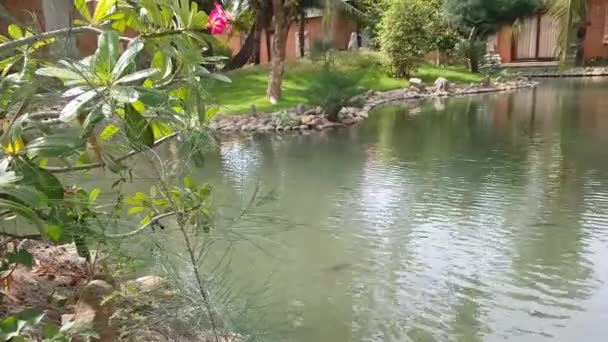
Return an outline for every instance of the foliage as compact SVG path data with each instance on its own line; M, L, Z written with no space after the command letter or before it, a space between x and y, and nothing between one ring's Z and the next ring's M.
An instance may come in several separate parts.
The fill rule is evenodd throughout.
M267 102L264 95L266 86L268 69L264 66L257 66L234 71L229 74L232 84L216 83L209 89L210 97L217 101L223 114L243 114L248 112L253 103L259 111L269 112L292 108L300 104L310 104L306 90L320 82L323 70L322 63L312 63L304 58L297 61L289 62L285 74L283 99L278 105L272 105ZM384 72L384 58L379 52L340 52L333 55L335 69L342 73L350 73L357 70L363 70L367 71L356 85L366 90L384 91L401 88L408 84L404 80L391 77ZM424 63L413 74L427 82L432 82L439 76L445 77L452 82L463 83L479 82L482 78L480 75L471 73L461 66L441 67Z
M231 82L227 77L214 71L224 58L210 55L207 51L214 40L208 33L209 17L190 0L147 0L133 1L99 0L93 9L85 0L73 0L80 17L73 22L76 26L45 33L34 33L16 25L9 26L9 37L0 36L0 109L0 146L0 222L17 219L17 235L24 235L37 228L40 237L59 243L74 242L81 256L89 257L88 243L110 244L114 241L146 232L170 216L175 219L189 248L189 233L206 234L211 231L210 190L206 185L198 186L188 177L182 186L167 185L164 161L157 160L153 148L172 139L180 139L183 145L201 151L195 144L212 140L207 131L207 123L218 111L206 103L208 81ZM70 58L68 53L58 61L47 58L42 48L63 37L82 33L94 33L97 37L97 49L93 55L80 59ZM122 185L137 177L133 156L146 156L157 173L158 185L146 193L131 193ZM102 168L116 179L111 191L81 188L78 184L79 173ZM108 228L117 222L130 222L130 215L141 215L140 226L125 233L112 234ZM0 262L3 272L18 264L28 264L28 254L7 254ZM209 298L193 257L192 265L204 304L209 307ZM10 334L27 326L18 320L6 322ZM201 155L187 150L182 170ZM135 37L123 35L126 30L138 33ZM98 204L100 193L108 203ZM65 173L71 173L71 177L59 177Z
M3 318L0 322L0 341L24 342L29 341L54 342L88 341L94 338L98 338L97 334L89 329L78 329L71 323L67 323L63 326L59 326L53 323L42 323L45 315L40 309L25 309L15 314ZM32 335L37 335L41 338L33 338Z
M561 56L562 62L566 62L566 58L568 53L570 42L574 41L576 45L581 46L584 37L578 33L581 32L585 32L587 24L586 21L587 5L587 1L583 0L544 0L544 7L548 8L548 13L558 19L560 28L559 37L559 52ZM573 39L573 33L576 33L576 39Z
M496 0L490 1L468 0L444 0L444 7L445 13L449 21L464 29L470 29L474 28L481 33L488 32L494 30L499 24L512 22L517 19L528 16L540 9L542 5L541 0Z
M307 91L307 97L312 104L321 106L327 114L327 118L331 121L338 121L338 115L341 109L348 104L351 99L362 92L361 87L357 86L363 76L363 72L354 70L348 73L343 73L338 70L330 63L324 63L318 82L312 85Z
M469 64L469 68L472 72L476 72L479 70L479 66L483 63L486 50L486 43L480 39L476 40L462 39L455 47L456 52L467 60Z
M429 15L433 10L426 1L420 0L397 0L391 2L381 21L380 28L380 45L383 52L389 60L389 68L392 75L399 77L410 76L419 63L419 58L431 48L431 29L433 25L432 21L428 20Z
M379 45L379 35L380 29L381 19L388 8L390 2L386 0L360 0L358 3L362 11L365 15L362 21L362 25L365 30L370 36L371 42L375 44L375 45Z

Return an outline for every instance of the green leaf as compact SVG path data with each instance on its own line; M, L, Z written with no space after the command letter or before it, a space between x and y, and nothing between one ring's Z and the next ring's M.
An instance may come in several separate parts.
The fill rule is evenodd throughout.
M139 113L135 109L131 104L125 104L125 115L126 133L127 137L135 149L146 149L143 147L151 147L154 143L154 136L152 128L148 121Z
M74 71L65 68L51 67L47 67L43 68L36 69L36 74L40 76L49 77L53 77L58 78L61 80L81 80L86 82L82 76L78 73Z
M93 21L92 20L86 0L74 0L74 5L77 10L82 16L85 19L89 22Z
M92 190L89 195L89 199L90 203L94 203L97 199L101 191L99 188L96 188Z
M69 122L75 119L78 115L82 107L83 107L97 96L97 91L91 90L80 95L68 103L63 109L60 114L59 119L65 122Z
M64 189L62 183L52 174L48 171L40 168L36 165L32 164L28 159L21 157L15 159L15 169L24 177L18 182L22 185L31 186L47 196L49 200L54 201L62 200L64 196Z
M144 47L144 42L141 40L135 40L130 44L120 57L112 71L112 79L116 80L122 75L125 70L130 64L134 62L135 58L138 54Z
M185 177L184 180L184 184L186 187L191 189L195 187L195 185L194 180L190 177Z
M59 134L55 134L57 135L45 136L37 138L27 144L26 147L27 154L30 159L41 158L64 158L77 153L85 148L85 141L78 137L72 137Z
M97 5L94 12L93 18L95 22L95 23L99 24L110 11L114 5L117 1L115 0L98 0Z
M1 199L0 197L0 208L6 209L11 211L27 220L36 225L39 231L43 232L43 224L38 215L29 207L17 202L9 200Z
M110 125L106 126L100 134L100 139L104 141L111 139L114 135L120 131L119 127L113 124L108 124Z
M139 97L138 92L134 88L125 86L118 86L110 88L110 96L115 100L120 103L132 103L137 101Z
M120 38L118 32L114 31L104 31L98 38L98 47L93 59L93 64L95 67L96 73L103 78L107 75L111 75L119 55Z
M151 124L155 140L157 140L169 135L173 133L173 131L170 126L163 122L152 120L151 119Z
M232 83L232 80L226 76L222 74L214 73L204 74L203 76L220 81L226 83Z
M133 215L144 211L147 209L144 207L133 207L129 209L127 213L129 215Z
M51 323L45 323L42 329L43 335L44 338L48 339L52 339L57 336L60 332L60 328L58 325Z
M11 185L7 186L0 187L0 195L5 199L18 201L22 204L32 208L36 208L46 201L45 195L32 187L17 185Z
M66 98L73 97L81 95L86 92L91 90L91 86L77 86L70 89L69 89L62 94L62 97Z
M52 224L47 227L47 234L50 239L54 242L60 242L63 236L63 229L61 226Z
M33 261L34 261L33 257L30 253L25 250L22 249L16 252L6 254L6 258L10 264L19 264L27 267L30 268L33 266Z
M15 39L19 39L23 38L23 33L20 27L14 24L10 24L8 27L8 33L11 38Z
M161 106L165 104L169 101L169 96L164 92L156 89L143 87L136 87L136 89L139 94L139 100L146 105L150 107L157 107Z
M149 68L151 69L146 69L137 71L131 74L125 76L116 81L117 84L122 84L129 83L142 80L143 79L150 77L160 72L158 71L160 70Z

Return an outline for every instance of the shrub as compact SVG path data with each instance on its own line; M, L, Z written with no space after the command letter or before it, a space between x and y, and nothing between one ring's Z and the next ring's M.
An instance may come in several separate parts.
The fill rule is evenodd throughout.
M330 64L326 63L323 67L323 71L319 80L312 86L308 90L306 96L312 104L321 106L327 114L327 118L331 121L338 121L338 114L343 107L348 105L352 98L361 93L362 89L358 86L359 82L364 75L363 72L355 69L345 72L342 70L337 70Z
M380 26L380 35L379 39L382 52L386 55L389 60L389 70L394 76L401 77L409 76L416 68L422 54L428 51L431 45L431 35L433 22L429 20L429 16L432 12L432 8L422 0L396 0L390 4L382 19Z
M469 67L472 72L478 72L480 64L482 64L484 60L485 53L486 47L486 43L481 40L474 40L462 39L456 46L456 50L458 54L467 60Z

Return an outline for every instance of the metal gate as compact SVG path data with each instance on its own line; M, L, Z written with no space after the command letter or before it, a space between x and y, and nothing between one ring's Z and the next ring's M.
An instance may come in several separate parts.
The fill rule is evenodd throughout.
M514 55L516 60L554 60L558 59L559 53L558 49L559 31L560 31L559 22L556 18L546 15L540 15L532 17L526 18L519 26L515 36L514 49Z

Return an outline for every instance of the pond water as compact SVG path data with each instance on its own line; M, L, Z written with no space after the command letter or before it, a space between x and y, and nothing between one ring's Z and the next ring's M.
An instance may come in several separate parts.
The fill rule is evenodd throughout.
M218 156L212 156L198 176L214 185L219 214L235 214L229 207L243 207L255 189L268 200L252 209L230 228L240 237L214 246L220 256L230 245L226 276L232 292L249 301L248 319L266 340L307 342L370 341L604 341L608 335L608 103L608 82L600 79L544 81L537 89L429 102L417 109L394 107L378 110L369 121L350 129L301 135L236 139L223 142Z

